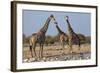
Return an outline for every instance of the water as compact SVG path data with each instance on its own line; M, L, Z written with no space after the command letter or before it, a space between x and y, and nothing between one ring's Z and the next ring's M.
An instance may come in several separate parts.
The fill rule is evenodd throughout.
M35 60L35 58L25 59L23 60L24 64L26 62L42 62L55 61L64 61L77 60L86 60L91 59L91 53L89 52L85 53L78 53L66 54L53 56L45 57L44 58L40 60L41 59Z

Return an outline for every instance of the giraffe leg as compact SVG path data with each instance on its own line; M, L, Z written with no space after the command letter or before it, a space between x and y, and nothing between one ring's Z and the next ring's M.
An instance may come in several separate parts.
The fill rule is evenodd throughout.
M64 50L64 42L62 42L62 47Z
M32 45L28 46L30 47L31 57L33 57L32 49Z
M41 60L43 57L43 44L40 45L39 57Z
M33 47L35 59L37 58L36 53L35 47L36 49L36 44L34 44Z
M43 43L41 46L41 58L43 58Z
M72 53L72 40L69 40L69 41L70 53Z
M62 41L61 43L60 41L61 46L60 50L61 48L61 52L62 54L62 49L63 49L62 45Z
M62 54L64 54L64 42L62 42Z
M39 55L39 60L41 57L41 45L40 43Z
M79 48L81 48L80 45L79 43L78 48L79 53L81 49Z

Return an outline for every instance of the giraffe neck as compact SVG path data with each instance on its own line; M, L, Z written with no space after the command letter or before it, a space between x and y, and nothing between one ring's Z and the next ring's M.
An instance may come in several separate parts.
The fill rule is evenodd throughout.
M50 16L46 21L44 25L40 30L40 32L44 33L45 34L47 30L51 19L50 20Z
M68 30L69 34L75 33L74 32L70 24L69 20L66 20L68 24Z
M63 33L63 30L62 32L58 25L56 25L57 31L58 29L59 34Z

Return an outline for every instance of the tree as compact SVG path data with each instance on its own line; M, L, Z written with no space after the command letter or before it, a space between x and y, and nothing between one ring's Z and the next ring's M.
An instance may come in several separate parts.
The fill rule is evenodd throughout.
M54 38L53 38L55 42L59 42L59 37L60 37L58 33L55 37L54 35Z
M86 38L86 43L90 43L89 44L91 43L91 38L92 37L88 36Z
M85 35L81 34L78 34L80 41L81 44L86 43L86 39Z
M23 35L23 43L25 43L25 42L26 37L24 33Z
M24 44L29 43L29 41L30 37L26 37L25 33L24 35L23 33L23 42Z
M49 35L47 37L46 35L45 43L46 45L50 44L54 44L54 37L53 37Z

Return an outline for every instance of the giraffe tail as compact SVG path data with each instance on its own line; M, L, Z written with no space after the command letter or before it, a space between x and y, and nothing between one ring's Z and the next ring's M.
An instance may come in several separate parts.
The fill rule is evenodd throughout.
M32 50L32 46L30 44L29 48L31 52Z
M79 48L80 46L80 41L79 43Z

